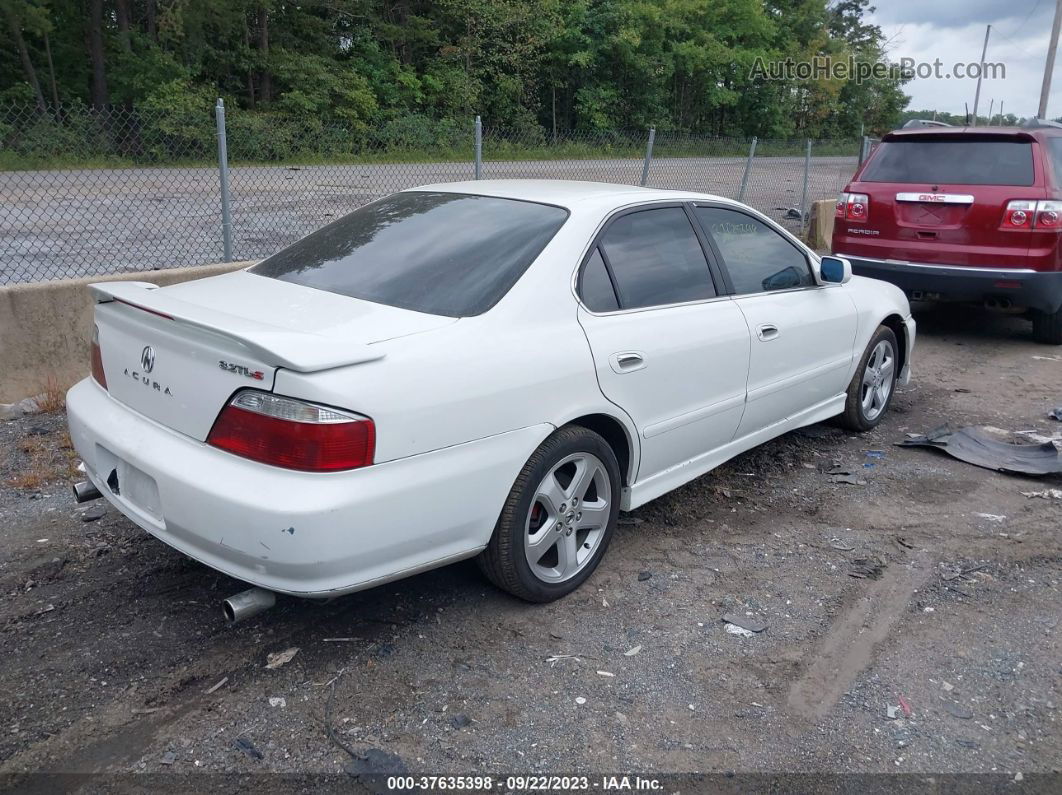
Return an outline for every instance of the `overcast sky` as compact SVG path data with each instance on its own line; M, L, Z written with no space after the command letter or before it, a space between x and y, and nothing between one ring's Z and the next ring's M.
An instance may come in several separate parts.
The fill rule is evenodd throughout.
M978 62L983 44L986 24L992 27L985 61L1005 64L1006 79L991 79L986 75L982 85L979 115L987 116L990 100L995 99L995 113L1003 100L1004 111L1019 116L1034 116L1037 110L1045 60L1056 0L876 0L877 9L871 17L885 32L891 61L907 57L929 62L939 57L947 73L955 62ZM909 107L913 109L932 109L963 114L965 101L973 108L976 79L915 79L903 88L912 97ZM1048 108L1048 117L1062 117L1062 60L1056 59Z

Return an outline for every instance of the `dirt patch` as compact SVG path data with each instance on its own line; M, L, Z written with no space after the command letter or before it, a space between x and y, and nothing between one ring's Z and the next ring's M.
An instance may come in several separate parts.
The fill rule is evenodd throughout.
M4 542L0 547L0 771L160 772L170 776L263 771L341 776L352 759L327 732L358 755L395 760L417 773L661 771L1029 773L1057 771L1061 757L1061 502L1021 494L1060 484L980 470L931 451L897 448L893 443L946 422L1053 432L1060 426L1045 416L1062 396L1062 363L1055 351L1033 344L1022 321L967 314L922 314L914 384L899 391L893 413L872 434L852 435L828 424L789 434L624 517L601 568L578 593L550 606L516 602L488 586L468 562L324 604L281 598L276 608L249 622L228 628L218 602L243 587L148 537L111 509L94 521L71 501L65 481L0 492ZM17 447L41 418L0 425L5 482L28 456ZM750 638L726 632L724 613L767 625ZM865 486L830 482L835 466L857 473ZM269 655L297 646L299 652L280 668L266 668ZM58 427L47 426L53 456L62 461Z

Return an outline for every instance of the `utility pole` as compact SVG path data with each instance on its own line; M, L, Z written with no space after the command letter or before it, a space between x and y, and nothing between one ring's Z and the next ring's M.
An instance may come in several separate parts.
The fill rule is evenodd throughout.
M1060 23L1062 23L1062 0L1057 0L1049 47L1047 55L1038 111L1038 118L1046 118L1048 100L1060 29Z
M984 65L991 27L989 24L986 28L986 34L983 47L982 55L980 61L980 67L978 77L973 110L973 117L972 126L977 127L977 118L979 99L984 69Z
M992 126L992 120L994 115L993 110L994 112L994 98L992 98L990 102L990 108L989 113L987 119L987 126Z
M1001 100L999 112L1000 122L999 122L1002 127L1004 123L1003 108L1004 102Z

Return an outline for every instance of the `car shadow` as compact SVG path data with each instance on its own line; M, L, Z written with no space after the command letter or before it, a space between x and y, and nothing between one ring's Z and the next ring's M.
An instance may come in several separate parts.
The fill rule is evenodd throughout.
M1025 315L991 311L980 306L946 303L911 302L912 312L918 324L918 335L945 338L957 341L970 340L1012 340L1016 342L1033 342L1031 321Z

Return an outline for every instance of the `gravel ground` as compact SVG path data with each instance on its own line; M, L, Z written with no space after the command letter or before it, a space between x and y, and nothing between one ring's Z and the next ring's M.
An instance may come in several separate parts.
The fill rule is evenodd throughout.
M1062 592L1060 582L1062 500L1022 496L1061 483L995 474L927 450L897 448L892 443L945 422L1060 432L1046 412L1062 401L1062 352L1031 343L1025 322L968 311L919 313L921 335L912 384L900 391L882 427L862 437L825 424L787 435L630 514L626 514L602 566L578 593L546 607L522 604L489 587L468 562L321 605L283 598L275 609L236 627L225 626L218 601L242 585L177 554L108 508L73 506L66 482L0 491L5 540L0 549L0 772L11 786L27 771L101 773L164 772L170 780L206 788L210 773L342 773L356 755L421 773L738 772L998 774L1031 782L1062 767ZM62 417L42 415L0 425L0 481L8 484L27 467L26 438L47 439L45 462L65 473ZM724 630L723 613L765 623L765 631L746 638ZM827 471L839 463L866 484L833 483ZM290 662L269 669L269 655L297 648ZM854 578L853 560L877 576Z
M134 168L110 169L0 172L0 284L211 263L223 260L218 172L216 168ZM292 167L237 166L231 169L234 258L260 259L359 206L386 194L424 184L472 179L471 162L310 166ZM552 178L635 184L640 180L643 161L623 159L485 162L483 178ZM702 191L737 198L746 158L705 157L657 159L650 173L649 186ZM785 209L799 206L803 190L804 158L774 157L757 159L750 173L745 198L747 203L782 221ZM808 201L835 197L856 169L857 160L850 157L815 157L809 172Z

